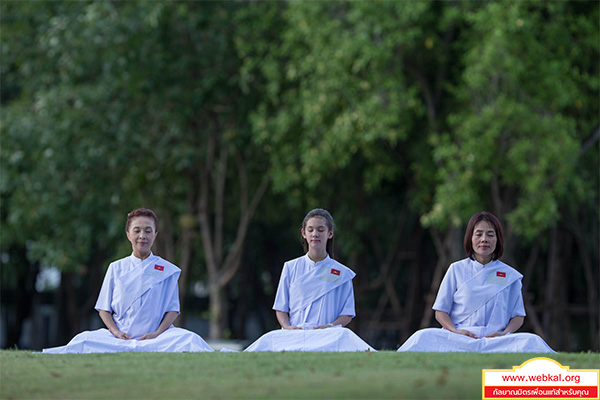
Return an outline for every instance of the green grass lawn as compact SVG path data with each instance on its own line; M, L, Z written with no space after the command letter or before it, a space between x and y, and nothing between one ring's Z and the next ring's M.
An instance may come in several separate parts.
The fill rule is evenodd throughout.
M433 399L481 399L482 369L504 369L519 365L532 358L550 355L528 354L421 353L399 353L388 351L373 353L141 353L62 355L33 354L28 351L0 350L0 398L5 399L185 399L197 398L218 399L243 398L268 399L299 398L382 399L386 398ZM600 368L600 353L558 353L548 357L573 369Z

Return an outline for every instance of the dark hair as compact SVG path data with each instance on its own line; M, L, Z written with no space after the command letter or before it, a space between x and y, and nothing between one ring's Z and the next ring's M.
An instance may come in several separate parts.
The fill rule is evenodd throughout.
M140 208L135 210L134 210L127 214L126 229L126 231L128 231L132 219L136 217L142 216L152 218L154 222L156 231L158 228L158 219L156 215L152 210L145 208Z
M491 259L496 260L502 257L504 248L504 240L502 227L500 222L497 217L490 213L485 211L474 214L471 218L467 226L464 239L464 247L468 258L473 259L474 251L472 245L472 238L475 227L476 224L482 221L486 221L493 225L496 233L497 239L496 247Z
M323 218L326 222L327 226L330 231L335 231L335 224L333 219L330 213L323 209L317 208L312 210L304 217L301 228L303 230L305 229L307 221L312 218L316 217ZM334 256L334 237L330 238L332 239L328 239L326 246L326 251L332 259ZM306 239L302 237L302 241L303 247L305 252L308 252L309 248L308 243Z

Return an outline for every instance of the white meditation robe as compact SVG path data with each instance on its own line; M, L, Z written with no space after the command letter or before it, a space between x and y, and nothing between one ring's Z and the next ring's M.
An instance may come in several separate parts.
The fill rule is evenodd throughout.
M43 353L61 354L66 353L90 353L135 351L154 352L201 352L213 350L200 336L192 332L172 325L165 331L154 339L136 340L146 334L155 332L167 312L172 311L179 313L178 280L181 270L169 262L152 254L144 261L132 255L109 264L109 266L95 308L111 312L117 328L133 338L129 340L116 338L107 328L83 332L75 336L66 346L44 349Z
M290 325L302 328L301 330L288 330L282 329L269 332L250 345L245 351L359 351L376 351L349 329L339 326L331 328L314 330L317 326L330 324L342 315L355 316L354 296L352 282L356 273L328 256L324 260L314 263L307 254L302 257L286 262L283 268L273 308L277 311L288 312L290 319Z
M503 331L512 317L525 316L525 312L521 290L522 275L511 267L498 260L483 265L475 260L467 258L451 264L440 286L436 300L432 309L448 313L456 328L467 330L477 335L479 339L475 339L443 329L435 328L422 329L413 334L397 351L402 352L406 351L423 352L539 352L543 353L554 352L539 336L529 333L514 333L492 338L484 338L488 334Z

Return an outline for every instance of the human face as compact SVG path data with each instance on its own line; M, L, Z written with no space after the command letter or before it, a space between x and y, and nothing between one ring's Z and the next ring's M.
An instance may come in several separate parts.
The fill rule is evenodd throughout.
M472 237L472 246L476 260L482 264L486 264L491 261L494 252L496 248L497 239L496 232L493 225L487 221L484 220L479 222L475 225Z
M322 254L326 253L327 240L332 238L334 233L328 228L326 219L319 217L311 217L306 223L304 229L302 229L302 236L308 242L309 252L316 254Z
M150 254L152 247L157 235L156 227L152 218L144 216L138 216L131 219L128 232L126 232L128 240L131 242L134 255L135 256L141 259L147 258Z

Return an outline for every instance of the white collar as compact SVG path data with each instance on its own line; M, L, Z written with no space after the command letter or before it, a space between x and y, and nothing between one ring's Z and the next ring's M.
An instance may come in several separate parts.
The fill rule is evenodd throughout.
M328 262L330 259L328 253L324 259L317 262L316 262L309 257L308 252L304 255L305 259L308 264L309 265L313 266L318 264Z
M152 252L153 251L151 251L148 257L144 260L141 259L135 256L133 252L132 253L130 257L132 261L133 261L135 265L138 265L145 261L154 256Z

